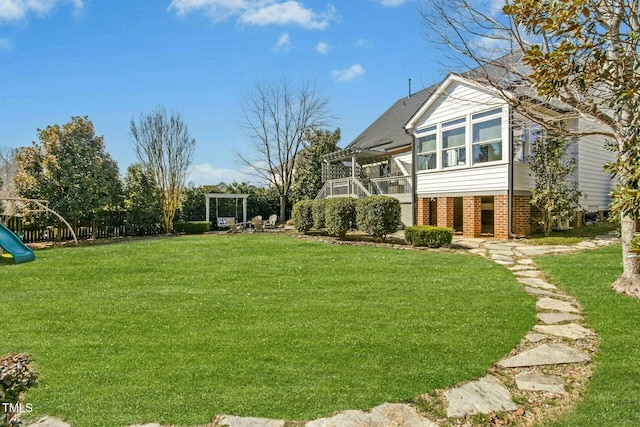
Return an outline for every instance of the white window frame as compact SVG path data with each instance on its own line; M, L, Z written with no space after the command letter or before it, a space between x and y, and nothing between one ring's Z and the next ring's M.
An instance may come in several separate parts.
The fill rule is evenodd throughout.
M468 135L467 131L468 117L462 117L455 119L446 121L441 124L439 134L442 154L441 159L443 170L451 168L467 166L467 147ZM464 133L464 144L453 147L444 148L445 138L444 136L446 132L453 131L463 129ZM464 161L459 160L464 156ZM451 159L453 164L448 164ZM461 157L461 149L463 154Z
M438 125L433 125L419 131L416 136L416 141L417 145L416 150L416 160L417 162L416 169L418 172L425 171L431 171L439 169L438 154L439 150L438 133ZM429 137L434 136L435 145L433 150L419 151L418 152L419 142L421 138ZM420 156L424 157L429 156L434 156L435 160L435 164L433 168L420 168ZM428 167L428 161L424 163Z
M470 130L471 129L470 135L471 143L471 163L473 166L490 164L503 161L504 157L503 121L502 107L492 109L471 114ZM474 141L475 127L477 125L495 120L500 119L500 134L499 138L489 139L491 140ZM477 162L475 159L475 146L481 146L492 145L499 142L500 148L500 159L481 161Z

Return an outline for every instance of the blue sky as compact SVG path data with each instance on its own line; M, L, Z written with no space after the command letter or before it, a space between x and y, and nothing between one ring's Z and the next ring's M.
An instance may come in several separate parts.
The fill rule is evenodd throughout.
M436 58L442 53L424 40L417 0L352 0L331 3L319 0L0 0L0 147L26 146L37 139L37 129L68 122L72 116L88 116L124 175L127 167L136 160L129 135L129 120L153 111L158 104L181 114L197 144L191 181L199 185L255 179L241 174L236 152L246 153L250 146L241 126L242 102L258 81L274 82L285 78L295 85L306 79L314 80L320 93L330 100L330 112L336 117L331 128L341 127L344 147L399 98L407 95L409 77L415 92L440 80L447 74Z

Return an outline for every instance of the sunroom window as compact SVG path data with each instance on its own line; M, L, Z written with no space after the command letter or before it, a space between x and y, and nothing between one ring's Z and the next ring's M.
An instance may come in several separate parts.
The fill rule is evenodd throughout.
M431 170L437 168L437 142L436 127L433 126L425 130L427 133L420 135L417 139L417 156L418 170Z
M473 139L472 143L473 157L473 164L497 161L502 160L502 126L501 117L498 117L483 121L475 121L476 119L487 117L489 112L482 113L472 116L473 123L472 126ZM501 110L494 110L497 114Z
M442 124L442 141L443 167L449 167L463 165L466 163L466 130L465 125L466 119L464 118Z

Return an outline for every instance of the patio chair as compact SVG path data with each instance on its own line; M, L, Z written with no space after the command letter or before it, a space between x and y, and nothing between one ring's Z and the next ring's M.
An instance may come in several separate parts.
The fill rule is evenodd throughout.
M272 214L269 218L264 224L265 228L275 228L276 226L277 221L278 217L276 214Z
M253 218L252 218L251 222L253 226L253 230L256 231L264 231L262 216L257 216Z
M237 224L236 223L234 219L226 219L227 226L229 227L228 233L235 233L242 232L242 226Z

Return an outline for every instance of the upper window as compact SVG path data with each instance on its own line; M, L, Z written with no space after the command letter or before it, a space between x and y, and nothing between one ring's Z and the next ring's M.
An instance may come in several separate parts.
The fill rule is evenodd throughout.
M466 130L465 125L466 119L464 118L442 124L442 142L442 161L443 167L448 167L462 165L466 164ZM454 127L461 124L463 126Z
M417 138L417 156L418 170L427 170L436 169L437 165L437 149L436 126L431 127L426 129L426 134L422 135Z
M477 164L502 160L502 123L501 116L483 121L474 121L472 126L473 130L473 139L472 143L473 157L473 164ZM479 117L483 118L490 115L486 113L481 113L472 117L472 121Z

